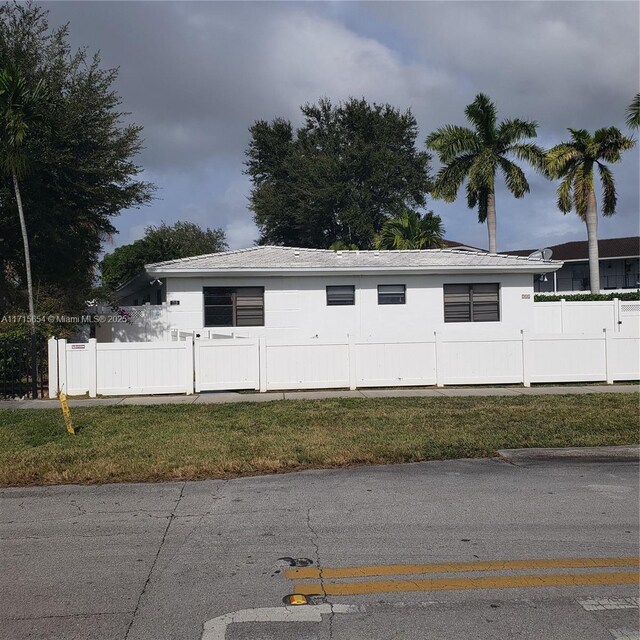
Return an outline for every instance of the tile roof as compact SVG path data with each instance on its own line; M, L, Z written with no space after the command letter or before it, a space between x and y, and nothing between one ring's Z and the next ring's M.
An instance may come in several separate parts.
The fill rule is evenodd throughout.
M346 270L350 271L388 269L428 270L442 268L496 268L502 270L530 270L543 262L522 257L476 251L447 249L423 250L341 251L273 246L260 246L246 249L196 256L146 265L147 270L157 275L163 272L242 271L253 271ZM552 270L562 265L557 260L543 263Z
M608 258L640 256L640 236L627 237L604 239L598 239L599 259ZM588 244L586 240L584 241L573 241L547 247L553 250L552 259L557 260L588 260ZM527 256L535 249L524 249L522 250L509 251L508 254L512 255Z

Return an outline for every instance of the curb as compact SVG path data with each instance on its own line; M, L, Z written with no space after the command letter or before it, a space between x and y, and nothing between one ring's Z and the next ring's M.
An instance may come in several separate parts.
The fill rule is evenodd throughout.
M590 447L541 448L502 449L497 451L498 457L508 462L516 464L522 462L553 460L589 462L638 462L640 458L640 446L635 444L630 446Z

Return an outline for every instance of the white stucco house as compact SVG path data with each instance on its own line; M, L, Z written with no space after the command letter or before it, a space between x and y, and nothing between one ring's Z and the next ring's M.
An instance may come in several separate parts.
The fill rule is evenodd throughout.
M499 329L531 330L533 321L534 275L544 273L551 274L563 265L560 261L455 249L411 251L337 251L270 246L263 246L193 257L146 265L145 271L119 289L119 303L124 306L148 305L148 317L154 318L154 327L146 327L146 339L169 340L175 331L190 332L205 337L220 335L308 339L350 334L365 339L409 337L416 338L442 330L481 334ZM117 333L101 341L142 339Z

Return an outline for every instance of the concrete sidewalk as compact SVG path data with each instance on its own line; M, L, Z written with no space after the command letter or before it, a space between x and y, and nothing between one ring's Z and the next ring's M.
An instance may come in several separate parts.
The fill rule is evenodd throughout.
M99 398L91 399L87 398L69 399L69 405L73 407L136 405L195 404L239 403L244 402L266 402L280 400L294 400L340 398L443 397L477 396L482 397L581 394L606 393L631 393L640 391L640 386L631 384L610 385L516 387L414 388L342 390L294 391L259 393L211 392L189 395L141 396ZM0 401L0 409L18 409L55 408L59 407L59 400L16 400Z

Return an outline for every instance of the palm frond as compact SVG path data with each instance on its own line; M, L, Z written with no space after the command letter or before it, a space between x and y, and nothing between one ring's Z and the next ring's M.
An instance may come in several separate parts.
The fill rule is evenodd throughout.
M566 214L570 212L573 205L571 193L572 185L573 175L571 172L563 179L557 190L557 205L560 211Z
M568 128L571 135L572 140L570 144L575 147L579 150L584 152L591 143L592 142L592 138L588 131L584 129L580 129Z
M500 166L505 178L506 185L510 192L517 198L521 198L530 191L529 184L522 169L505 158L500 158L499 161Z
M570 170L572 166L579 162L582 156L581 152L569 143L563 142L547 151L546 158L546 162L547 172L550 177L555 179L563 177Z
M441 162L448 163L460 154L467 153L476 153L480 151L482 147L481 141L476 133L465 127L454 125L445 125L429 135L426 140L427 147L437 152Z
M490 190L486 189L481 189L478 193L478 219L479 223L483 223L486 221L488 212L488 202Z
M603 189L603 198L602 213L606 216L612 216L615 212L617 201L617 197L614 178L612 173L607 166L599 162L597 162L600 177Z
M547 175L547 166L545 149L533 143L520 143L511 145L507 150L507 152L515 155L518 159L526 162L532 166L536 171L544 175Z
M621 156L621 152L632 148L636 144L633 139L623 135L616 127L610 127L597 130L594 135L593 138L595 148L594 159L602 158L604 161L616 163L620 161Z
M418 212L411 210L407 210L398 216L385 222L375 241L376 248L389 250L424 249L441 247L444 230L440 217L429 212L422 218Z
M453 202L462 183L468 175L470 169L476 156L473 154L468 154L457 157L448 164L440 169L435 179L431 192L434 197L443 199L448 202Z
M487 95L480 93L476 97L474 101L465 108L465 114L468 120L473 124L485 143L490 143L494 141L496 137L496 130L495 126L497 117L496 106Z
M479 196L478 191L471 187L469 183L467 183L466 188L467 204L469 209L475 209L478 204L478 198Z
M488 190L492 192L495 190L494 185L498 159L493 153L491 149L486 149L484 152L476 157L470 167L468 177L469 183L475 191Z
M573 202L576 212L582 219L586 218L589 196L593 188L593 163L587 160L577 166L573 178Z
M518 119L508 119L501 122L498 128L498 141L504 149L524 138L535 138L537 135L538 122Z
M626 123L629 128L640 128L640 93L636 94L631 103L628 107L626 113Z

